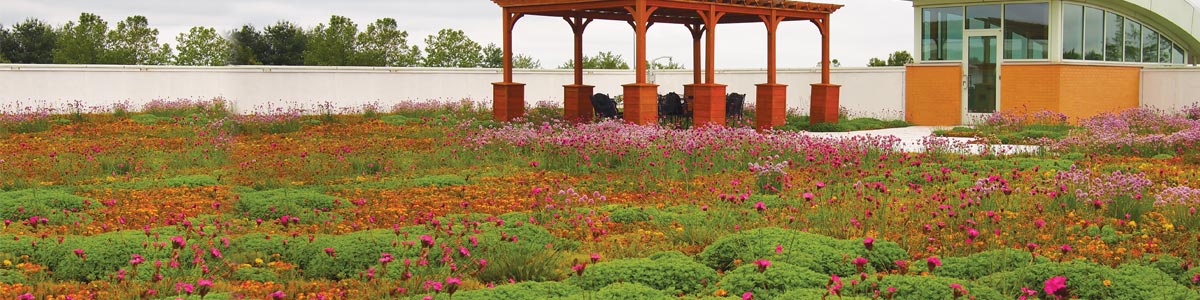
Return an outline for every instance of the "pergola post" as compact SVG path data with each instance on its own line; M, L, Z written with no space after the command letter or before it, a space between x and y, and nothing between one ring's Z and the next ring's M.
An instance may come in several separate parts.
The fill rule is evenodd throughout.
M591 101L591 97L594 91L594 86L588 85L584 85L583 76L583 37L584 31L593 19L589 18L584 18L576 16L577 17L563 17L570 25L574 34L574 80L573 84L564 85L564 116L568 121L579 122L587 122L591 121L594 114L594 110Z
M812 21L818 26L822 35L822 81L818 84L812 84L810 114L810 124L825 123L837 123L838 121L840 90L840 85L835 85L830 83L830 70L831 66L830 53L830 15L825 15L822 19Z
M711 5L708 11L697 11L705 25L706 31L706 75L704 84L697 84L692 88L696 94L692 102L696 105L693 114L693 121L695 126L702 126L712 124L725 126L726 102L726 85L715 84L715 43L716 27L720 19L726 13L717 11L715 5Z
M695 107L694 102L696 90L696 86L702 83L702 45L701 40L704 36L706 29L704 24L685 24L692 36L693 40L693 83L684 85L684 95L687 100L686 105L686 109L689 114L693 112Z
M514 24L524 15L519 13L514 13L506 7L503 12L503 81L493 83L493 112L494 118L498 121L506 122L524 116L524 88L525 84L513 82L513 70L512 59L513 55L512 46L512 36Z
M643 125L657 123L657 89L658 85L647 82L646 37L650 17L658 7L647 7L647 0L636 0L634 7L625 7L632 15L636 39L636 83L623 85L624 91L624 119L630 122Z
M786 121L786 85L777 83L777 30L780 24L785 19L772 13L772 16L760 16L764 23L767 31L767 83L756 85L756 129L763 130L783 125Z

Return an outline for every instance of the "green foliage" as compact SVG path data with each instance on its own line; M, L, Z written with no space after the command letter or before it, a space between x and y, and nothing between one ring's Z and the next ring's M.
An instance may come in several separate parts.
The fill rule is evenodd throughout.
M1013 249L1004 249L1000 250L994 250L977 253L964 257L948 257L942 259L943 265L937 268L933 274L940 276L974 280L994 273L1011 271L1034 264L1048 261L1046 258L1040 256L1034 257L1030 252Z
M304 65L304 52L307 46L308 41L308 37L302 28L292 23L285 21L280 21L275 24L265 27L259 41L258 51L254 55L258 62L264 65Z
M30 18L23 22L13 25L11 31L0 31L0 55L14 63L39 64L45 64L53 62L52 52L56 45L56 31L48 24L41 20Z
M231 43L219 35L216 30L210 27L193 27L186 33L181 33L176 39L177 42L176 49L178 53L175 60L175 64L189 66L222 66L227 64L230 60L231 48Z
M259 56L267 52L267 45L264 41L263 36L253 25L244 25L239 29L234 30L229 33L229 38L232 45L232 49L229 65L257 65L262 64Z
M781 295L791 290L805 288L823 288L831 277L829 275L818 273L807 268L794 265L784 262L776 262L772 261L770 266L763 272L759 272L757 265L748 262L728 273L720 280L719 286L731 294L740 295L747 291L752 292L756 297L764 297L769 298Z
M233 275L233 279L238 280L245 280L263 282L279 282L279 278L275 272L269 269L252 267L237 268Z
M324 235L316 236L312 242L302 239L295 240L288 242L287 257L294 262L303 270L305 277L337 280L357 277L359 272L363 271L369 266L375 265L381 253L396 251L391 244L395 237L390 230L372 230L339 235ZM325 251L326 247L334 249L336 256L330 256Z
M583 290L578 287L559 282L521 282L514 284L499 285L494 288L462 291L454 295L454 299L465 300L489 300L493 299L526 300L562 299L583 293Z
M479 67L484 68L503 68L503 50L495 44L488 44L486 47L482 48L482 60ZM512 62L514 69L540 69L541 67L540 61L534 59L526 55L520 54L514 54Z
M1002 294L988 285L974 283L967 280L947 277L923 276L906 276L893 275L884 277L876 282L872 278L870 283L860 284L860 287L875 286L882 290L888 287L896 287L896 293L889 299L914 299L947 300L964 299L954 297L954 291L949 284L959 284L967 290L966 297L979 300L992 300L1011 299L1015 297L1006 297ZM859 292L868 293L865 290ZM1030 287L1040 287L1040 285Z
M392 114L394 115L389 115L383 116L379 119L383 122L392 125L407 125L413 123L420 122L421 120L417 118L414 118L402 115Z
M601 289L590 298L593 299L611 299L634 300L672 300L678 298L664 292L649 286L643 284L618 282L607 286ZM575 298L586 298L580 297L578 293Z
M442 29L435 35L430 35L425 39L426 49L426 55L424 59L423 65L427 67L446 67L469 68L477 67L481 65L483 61L483 48L476 42L470 39L462 30L446 29Z
M357 61L358 65L375 66L406 67L418 66L421 59L421 51L416 45L409 46L407 41L408 33L398 29L396 20L391 18L384 18L367 25L366 30L358 35L357 40L359 47Z
M829 294L828 290L824 288L818 289L795 289L775 298L778 299L821 299L824 297L828 297L824 299L852 300L867 300L873 298L854 296L847 296L839 297L828 295Z
M894 66L904 66L908 64L912 64L914 61L911 54L910 54L906 50L902 51L897 51L890 54L889 55L886 61L881 59L875 58L871 58L868 64L869 67Z
M334 15L330 17L328 24L324 23L318 25L310 31L304 55L305 65L322 66L349 66L356 65L353 58L357 56L356 43L357 25L347 17Z
M160 234L159 240L140 231L119 231L84 237L66 237L62 243L47 242L39 243L35 248L34 258L46 263L54 279L61 280L87 281L108 280L110 275L122 268L131 268L128 262L133 254L140 254L148 261L168 259L172 250L170 246L161 249L144 247L142 243L157 242L170 243L167 238L179 233L172 228L159 228L151 232ZM75 249L83 250L86 259L74 254ZM191 260L179 260L186 266L190 266Z
M25 275L21 272L16 270L0 269L0 282L11 284L28 284Z
M47 218L50 224L66 224L76 220L80 216L72 213L69 216L67 212L77 212L83 209L86 198L74 195L64 189L26 189L16 191L0 192L0 219L5 219L17 221L23 221L35 216Z
M135 15L117 23L116 27L107 34L108 46L101 56L101 63L128 65L161 65L170 63L172 59L171 48L166 44L159 44L157 38L159 31L150 27L146 17Z
M859 118L853 119L841 118L838 123L824 123L810 124L810 120L809 116L805 116L793 114L789 114L786 118L785 124L778 129L789 131L830 132L845 132L854 131L909 127L911 124L902 120L893 120L885 121L873 118Z
M758 228L724 236L706 248L697 256L697 260L714 269L731 269L734 259L749 262L759 259L768 259L774 262L778 261L808 268L820 273L829 274L850 275L859 273L850 261L857 257L863 257L869 260L868 272L890 270L895 269L894 261L908 258L908 253L895 243L881 240L875 240L873 250L867 250L861 240L841 240L830 237L793 230L774 228ZM782 253L775 253L777 244L783 247Z
M428 175L410 180L408 186L432 186L441 187L465 185L467 184L466 179L461 176L455 175Z
M1115 276L1115 272L1110 268L1082 260L1077 260L1063 263L1053 262L1038 264L1010 271L997 273L980 278L977 282L984 285L990 286L1007 295L1016 296L1022 287L1030 287L1034 288L1042 286L1045 280L1058 276L1063 276L1068 279L1067 284L1072 296L1076 296L1082 299L1115 299L1109 287L1103 284L1103 280L1110 280L1114 285L1120 284Z
M614 54L611 52L600 52L595 56L584 56L583 63L584 69L629 69L629 66L620 55ZM574 69L574 61L572 60L564 63L563 65L559 66L559 69Z
M182 186L190 187L211 186L219 184L216 178L208 175L183 175L185 176L172 177L164 180L163 185L170 187L184 187Z
M651 215L645 210L649 209L645 207L626 207L628 208L623 208L612 211L609 215L609 220L618 223L632 223L650 221Z
M100 63L103 53L106 49L108 27L106 22L97 15L85 12L80 15L78 22L72 21L67 23L59 32L57 47L52 51L54 63L63 64L93 64Z
M331 211L335 206L335 197L323 194L312 190L286 188L264 191L247 193L239 195L239 200L236 205L236 210L239 214L252 219L259 218L267 220L273 220L285 215L299 217L301 223L316 223L319 215L313 211Z
M645 258L622 259L598 263L587 267L582 276L572 277L566 281L588 290L596 290L616 282L640 283L672 294L689 293L695 293L703 290L708 286L713 284L718 278L717 272L678 252L664 252Z

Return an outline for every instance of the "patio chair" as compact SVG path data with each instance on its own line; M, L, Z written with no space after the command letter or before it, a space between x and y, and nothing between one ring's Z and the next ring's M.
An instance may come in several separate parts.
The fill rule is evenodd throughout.
M660 107L660 114L666 116L683 116L685 113L684 102L681 96L675 92L671 92L664 96L662 103L663 103Z
M726 102L726 118L732 118L737 117L739 118L743 116L743 108L746 94L730 93L732 94L727 95Z
M616 101L607 95L602 93L594 94L591 99L596 114L602 118L617 118L621 117L616 106Z

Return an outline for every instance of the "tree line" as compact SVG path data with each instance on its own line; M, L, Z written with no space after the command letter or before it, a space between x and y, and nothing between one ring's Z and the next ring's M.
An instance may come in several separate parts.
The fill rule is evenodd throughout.
M360 32L357 25L347 17L332 15L328 21L307 30L286 20L261 28L249 24L222 34L212 27L198 26L176 36L174 46L159 42L157 29L150 26L145 16L129 16L112 27L98 15L83 12L78 19L59 26L53 26L41 20L32 18L8 27L0 26L0 63L51 64L182 65L189 66L266 65L355 66L497 68L502 64L502 49L494 44L483 46L472 40L462 30L442 29L436 34L425 37L425 49L410 44L408 31L400 30L395 19L383 18L369 24ZM540 61L525 55L514 55L514 68L541 68Z

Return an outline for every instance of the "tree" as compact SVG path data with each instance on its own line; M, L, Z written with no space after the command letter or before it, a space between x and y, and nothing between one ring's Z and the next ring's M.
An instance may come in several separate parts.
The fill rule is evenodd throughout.
M873 67L886 66L904 66L913 63L914 61L911 55L906 51L898 51L891 53L886 61L876 58L871 58L867 66Z
M52 52L56 43L56 34L52 27L41 20L30 18L21 23L13 25L11 31L4 31L0 37L0 55L14 63L37 64L45 64L53 62Z
M167 44L158 44L158 30L148 26L148 20L143 16L136 15L129 17L125 20L118 23L115 29L108 33L108 49L102 56L103 63L130 65L157 65L166 64L171 61L171 47Z
M624 61L621 55L616 55L611 52L600 52L595 56L584 56L583 61L583 65L585 69L630 69L629 65ZM559 67L561 69L574 69L574 60L569 60Z
M482 49L482 55L483 59L479 67L486 68L503 68L503 50L494 44L490 44ZM520 54L515 54L512 61L514 69L538 69L542 68L540 61L526 55Z
M397 21L391 18L382 18L368 25L366 30L358 35L359 51L358 63L362 65L402 67L411 67L419 64L421 53L417 46L409 46L407 42L408 32L398 30Z
M462 30L445 29L441 29L437 35L430 35L425 39L426 47L426 56L424 59L424 66L431 67L448 67L471 68L480 66L483 62L483 56L482 47L477 43L468 38Z
M320 24L310 32L307 47L304 52L304 60L306 65L327 66L342 66L355 65L353 59L356 55L356 44L357 26L349 18L335 15L330 17L329 24Z
M669 61L665 64L658 62L654 62L652 63L648 62L647 64L651 69L658 70L673 70L684 69L683 65L673 61Z
M261 37L255 57L264 65L304 65L304 52L307 46L308 38L303 29L289 22L281 21L273 25L266 27Z
M231 44L229 41L218 35L216 30L210 27L193 27L186 33L181 33L177 38L176 50L178 51L175 61L176 65L199 66L217 66L229 64Z
M228 39L231 43L230 65L258 65L263 64L258 56L265 52L266 46L264 42L263 37L254 26L247 24L236 30L230 31Z
M107 22L95 14L83 13L79 16L78 23L72 21L63 26L59 33L56 47L52 53L54 62L60 64L96 64L101 63L101 58L106 49L108 27Z

